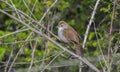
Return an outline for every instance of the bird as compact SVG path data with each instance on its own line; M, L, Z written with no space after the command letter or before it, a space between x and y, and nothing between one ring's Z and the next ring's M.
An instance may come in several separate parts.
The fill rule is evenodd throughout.
M80 36L79 35L72 26L70 26L67 22L63 21L60 21L57 26L58 30L58 36L59 40L65 43L73 43L73 44L75 48L76 54L82 57L83 57L83 49L81 45L80 44L79 40Z

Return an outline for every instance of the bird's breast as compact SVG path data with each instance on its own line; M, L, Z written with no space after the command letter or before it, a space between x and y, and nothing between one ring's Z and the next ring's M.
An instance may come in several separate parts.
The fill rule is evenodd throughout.
M68 43L69 42L64 35L63 30L65 29L59 29L58 32L58 36L60 40L66 43Z

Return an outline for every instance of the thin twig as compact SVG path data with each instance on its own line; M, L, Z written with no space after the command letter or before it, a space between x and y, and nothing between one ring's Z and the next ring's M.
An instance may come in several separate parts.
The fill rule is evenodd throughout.
M96 28L95 23L96 22L92 22L94 23L94 29L97 41L99 49L100 49L101 54L102 58L105 62L106 67L108 68L108 66L105 60L105 58L103 54L103 53L99 40ZM105 72L105 69L104 70Z
M10 61L13 55L14 47L13 47L9 57L7 62L5 66L5 72L7 72L8 67L10 63Z
M97 8L100 1L101 0L97 0L96 4L95 4L93 12L91 18L87 27L86 32L84 38L83 44L83 48L85 48L85 46L87 39L90 27L93 21Z
M55 0L54 2L47 10L43 15L41 19L40 19L38 23L41 24L41 23L50 10L57 2L59 0Z
M33 66L34 55L36 48L38 40L39 39L37 39L34 45L32 52L31 60L30 65L28 71L29 72L31 72L32 64Z
M36 0L33 6L32 11L33 12L35 8L35 6L38 0Z
M14 63L18 57L19 55L22 51L24 47L24 45L21 46L21 47L14 58L8 70L8 72L10 72L12 67L14 64ZM30 34L27 38L26 41L29 39L32 34L31 32ZM19 19L18 18L18 20L19 20ZM21 21L21 20L20 19L20 21Z
M4 45L2 44L6 45L9 45L14 44L23 43L31 41L35 41L36 39L35 37L34 39L24 40L12 42L0 43L0 45Z
M49 59L57 55L59 52L56 53L46 58L39 60L34 61L34 62L32 63L37 64L41 62ZM29 62L16 62L13 64L18 65L29 65L31 63ZM7 64L7 62L0 62L2 64ZM9 64L11 64L10 62Z
M18 17L21 21L21 18L17 10L17 9L13 3L12 0L10 0L11 3L13 8L18 16Z
M112 52L111 51L112 48L111 47L112 41L111 43L112 32L114 19L115 15L115 11L116 3L118 1L114 0L113 4L112 17L110 25L110 31L108 36L109 36L108 51L108 65L109 63L108 67L109 66L107 70L108 70L108 72L112 71L111 70L112 60L110 59L111 57Z
M8 36L11 35L21 32L29 30L28 27L27 29L19 30L15 31L11 33L6 34L2 36L0 36L0 39Z
M49 63L45 66L41 72L45 72L44 71L54 60L64 52L66 51L62 51L58 53Z
M28 6L25 1L26 0L22 0L25 6L30 13L30 15L32 15L36 20L36 18Z

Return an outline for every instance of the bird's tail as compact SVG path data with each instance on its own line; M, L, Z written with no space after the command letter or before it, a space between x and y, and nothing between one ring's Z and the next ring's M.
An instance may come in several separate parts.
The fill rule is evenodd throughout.
M82 46L78 44L74 44L74 45L76 49L76 54L82 57L83 57L84 50L83 50Z
M81 45L77 44L74 44L74 45L76 49L76 54L82 57L84 56L84 51ZM83 72L83 67L82 69L83 62L80 61L80 65L79 72Z

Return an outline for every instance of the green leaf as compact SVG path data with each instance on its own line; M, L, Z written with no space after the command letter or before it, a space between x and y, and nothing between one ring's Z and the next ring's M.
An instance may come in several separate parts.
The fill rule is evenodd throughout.
M89 40L90 40L95 36L94 32L90 32L88 39Z
M3 59L6 49L1 47L0 50L0 61Z

